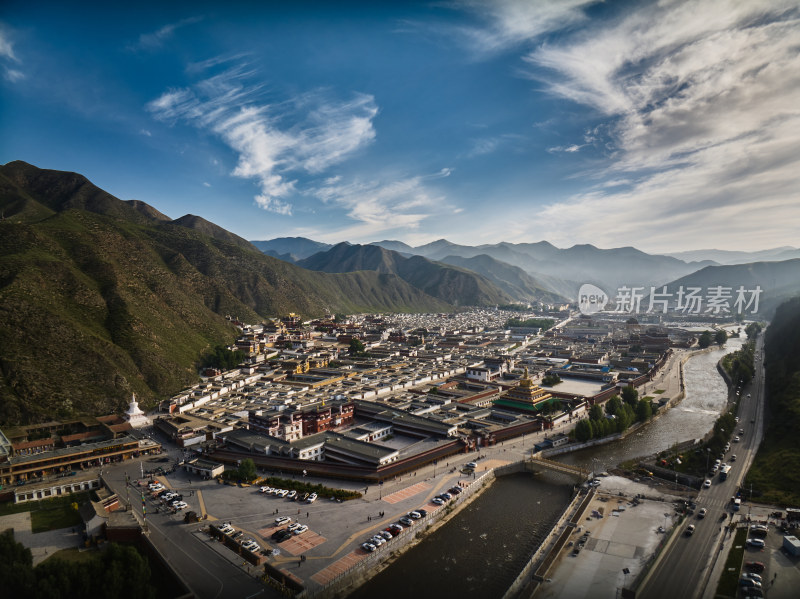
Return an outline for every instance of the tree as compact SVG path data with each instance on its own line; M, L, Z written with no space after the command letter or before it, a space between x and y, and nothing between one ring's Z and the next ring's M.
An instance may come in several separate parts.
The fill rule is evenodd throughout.
M575 436L578 441L583 442L587 441L593 437L593 426L589 419L582 419L576 424L575 431Z
M622 401L618 395L614 395L607 401L605 406L605 410L607 414L614 415L618 413L622 405Z
M712 335L710 331L704 331L700 336L698 342L700 348L704 349L710 346L712 339Z
M605 419L603 408L598 404L596 404L591 407L589 411L589 415L590 419L596 421L600 421Z
M366 348L364 344L357 338L353 338L350 342L349 347L349 354L359 356L364 354Z
M623 388L621 393L623 402L631 407L635 407L638 401L638 392L632 385L628 385Z
M248 481L255 479L257 475L256 467L252 459L248 458L244 458L241 462L238 469L238 473L239 477L243 480Z
M652 408L650 400L642 398L639 401L637 405L637 420L644 422L652 418Z
M721 329L721 330L717 331L714 337L715 342L720 345L724 345L728 338L727 332L726 331Z

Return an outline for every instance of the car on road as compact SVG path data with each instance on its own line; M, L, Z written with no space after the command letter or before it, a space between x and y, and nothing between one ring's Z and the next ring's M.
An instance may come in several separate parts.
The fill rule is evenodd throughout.
M756 547L761 548L765 547L765 542L764 540L759 538L752 537L747 539L747 544L753 547Z
M710 488L711 486L711 481L710 479L706 479L703 484L703 487L706 488Z
M473 469L477 468L477 463L475 462L469 462L464 465L466 466L464 467Z
M686 536L692 536L695 530L695 525L689 525L686 530L685 532Z
M309 529L307 525L301 525L295 529L294 532L295 535L299 535L305 532Z
M732 462L736 461L737 457L736 454L732 454L730 460Z
M740 443L740 438L739 436L735 436L734 438L734 442L738 443L739 441Z
M701 519L705 517L707 513L707 508L701 508L698 513L697 517Z
M279 526L287 523L291 522L291 518L287 516L280 516L276 518L275 517L274 523Z
M365 542L361 544L361 547L365 550L369 552L374 552L377 548L375 545L369 542Z

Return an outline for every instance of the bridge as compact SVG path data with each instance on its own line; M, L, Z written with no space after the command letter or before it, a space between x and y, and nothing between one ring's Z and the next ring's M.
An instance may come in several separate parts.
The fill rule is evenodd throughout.
M582 480L587 480L590 476L590 472L579 467L551 460L533 455L530 460L526 461L526 468L531 469L543 468L558 472L575 476Z

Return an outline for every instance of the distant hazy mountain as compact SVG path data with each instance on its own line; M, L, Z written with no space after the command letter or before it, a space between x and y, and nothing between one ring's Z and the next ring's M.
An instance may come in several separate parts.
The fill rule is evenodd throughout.
M432 261L420 256L405 257L397 252L374 245L353 245L346 243L340 243L325 252L321 252L298 262L299 267L328 272L374 271L394 274L429 295L456 305L489 305L513 301L515 298L501 290L484 277L473 271Z
M310 317L333 312L396 311L413 312L448 311L452 306L419 290L396 275L368 271L339 274L313 272L264 255L245 240L201 218L189 215L173 221L145 203L121 201L75 173L44 170L19 161L0 166L0 413L0 427L4 425L111 412L125 407L133 391L146 407L196 381L199 358L216 345L231 343L237 334L227 315L252 323L291 312Z
M762 290L759 302L759 314L767 318L777 306L788 298L800 295L800 258L777 262L759 262L737 265L709 266L691 274L668 283L668 292L675 294L680 286L689 287L701 287L704 296L707 289L718 286L731 287L734 299L737 289L742 285L746 291L760 286Z
M407 250L434 260L441 260L449 255L470 258L483 254L521 269L554 291L574 299L581 283L593 283L610 293L623 285L649 286L657 284L662 281L683 276L710 264L709 262L688 263L673 257L647 254L632 247L601 249L591 245L577 245L562 250L545 241L534 243L502 243L490 245L470 246L460 245L441 239L434 242Z
M481 274L510 296L521 301L539 301L547 303L559 303L570 301L563 296L548 289L547 285L538 281L520 268L495 259L485 253L469 258L465 258L457 256L448 256L442 259L441 262L461 267Z
M288 255L294 262L310 256L318 252L330 249L333 245L316 241L302 237L285 237L264 241L250 241L253 245L266 254L281 258L281 255Z
M700 261L704 260L716 262L721 265L725 265L742 264L763 261L782 261L796 258L800 258L800 249L787 246L754 252L715 250L716 249L697 250L666 254L684 261Z
M394 240L382 240L384 241L373 242L368 245L374 245L382 247L386 249L398 252L405 255L411 255L418 252L414 252L414 248L403 242Z

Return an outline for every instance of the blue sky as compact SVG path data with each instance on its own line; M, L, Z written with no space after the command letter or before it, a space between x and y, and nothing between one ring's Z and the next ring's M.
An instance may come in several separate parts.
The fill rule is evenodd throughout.
M297 235L328 242L397 239L415 246L441 238L464 244L549 241L560 247L589 242L602 248L632 245L651 253L706 248L753 250L800 243L800 7L798 1L524 1L357 2L139 3L126 7L6 0L0 10L0 163L21 159L40 167L79 172L119 198L143 200L174 219L191 212L251 240Z

